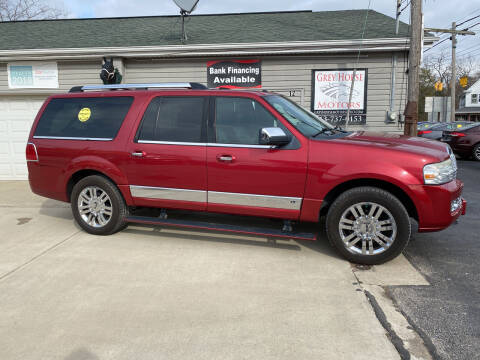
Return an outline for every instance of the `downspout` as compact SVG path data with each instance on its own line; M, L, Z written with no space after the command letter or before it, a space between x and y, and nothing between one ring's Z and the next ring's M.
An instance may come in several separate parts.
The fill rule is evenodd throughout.
M391 121L390 114L393 114L394 110L395 95L396 75L397 57L397 53L393 51L392 60L392 66L391 81L390 102L389 113L387 117L389 123ZM395 35L398 35L399 29L399 13L397 10L396 21Z

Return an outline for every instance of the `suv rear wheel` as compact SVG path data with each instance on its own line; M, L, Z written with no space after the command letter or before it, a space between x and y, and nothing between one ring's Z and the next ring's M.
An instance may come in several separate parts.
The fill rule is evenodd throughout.
M125 218L128 213L128 209L121 194L115 185L111 181L101 176L93 175L84 178L77 183L73 188L71 196L71 205L73 214L76 221L83 229L89 233L97 235L107 235L112 234L120 230L126 225Z
M373 187L359 187L347 191L340 195L331 206L327 215L327 233L330 241L342 255L352 262L371 265L383 263L399 255L408 243L411 233L411 225L408 213L403 205L397 198L387 191Z

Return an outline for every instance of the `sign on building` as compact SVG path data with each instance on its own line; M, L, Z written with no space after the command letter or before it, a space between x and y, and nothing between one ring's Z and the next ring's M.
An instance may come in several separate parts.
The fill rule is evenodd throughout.
M367 103L367 69L356 69L351 102L349 103L350 92L354 70L352 69L337 69L335 70L312 70L312 102L311 106L312 110L316 115L334 125L345 125L348 108L350 107L350 111L348 124L355 125L361 125L366 123Z
M20 88L59 88L58 79L58 70L56 62L21 62L17 63L7 63L8 82L9 88L17 89Z
M207 62L207 82L209 88L216 88L220 87L233 88L261 88L261 61L257 59L255 60L243 60L211 61Z

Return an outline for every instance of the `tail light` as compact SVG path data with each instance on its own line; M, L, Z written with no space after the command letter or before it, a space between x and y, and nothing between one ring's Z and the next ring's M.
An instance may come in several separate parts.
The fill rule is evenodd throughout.
M467 135L466 134L459 132L453 132L448 135L459 137L463 137Z
M37 150L35 144L31 143L28 143L26 149L26 160L29 161L38 161L38 155Z
M432 133L432 131L430 130L421 130L423 131L418 131L418 135L420 135Z

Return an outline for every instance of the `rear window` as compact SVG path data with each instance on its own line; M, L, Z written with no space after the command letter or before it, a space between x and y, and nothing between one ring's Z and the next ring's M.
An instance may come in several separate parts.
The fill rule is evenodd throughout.
M133 101L133 97L117 97L101 98L97 97L93 98L81 97L83 98L56 98L51 100L47 106L38 123L34 136L39 137L82 138L111 140L116 136Z

